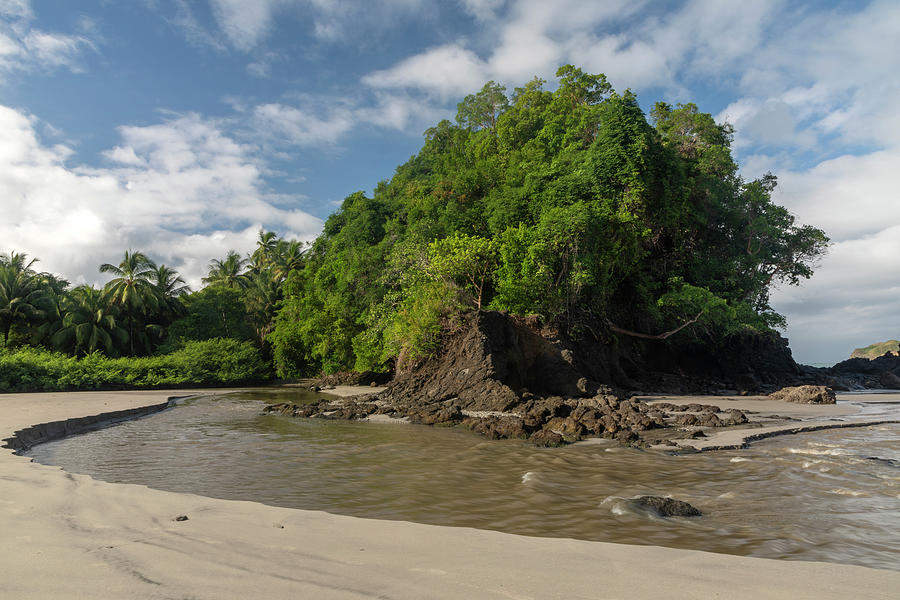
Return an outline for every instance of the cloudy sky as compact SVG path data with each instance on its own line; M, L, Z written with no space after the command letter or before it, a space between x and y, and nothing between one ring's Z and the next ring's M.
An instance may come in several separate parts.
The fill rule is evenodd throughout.
M312 239L343 197L357 190L369 191L419 148L424 129L455 112L456 102L491 78L512 88L538 75L551 81L558 65L569 63L606 75L617 90L634 89L646 110L657 100L693 103L736 126L735 152L748 180L771 170L780 177L777 199L805 222L824 228L834 242L812 280L801 287L777 290L773 304L789 318L788 336L796 358L810 364L844 359L852 348L900 335L900 7L895 0L873 2L567 0L128 0L0 0L0 251L24 251L41 259L40 267L78 282L104 282L96 266L119 260L125 248L141 249L198 283L210 259L234 250L250 251L260 226L294 238Z

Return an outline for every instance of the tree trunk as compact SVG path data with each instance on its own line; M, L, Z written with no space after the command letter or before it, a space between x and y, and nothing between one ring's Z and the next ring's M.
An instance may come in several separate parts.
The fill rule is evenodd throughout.
M621 328L615 325L607 318L607 323L611 331L622 334L643 339L664 340L692 324L697 322L704 312L702 309L696 316L680 325L676 328L659 334L646 334L632 331Z

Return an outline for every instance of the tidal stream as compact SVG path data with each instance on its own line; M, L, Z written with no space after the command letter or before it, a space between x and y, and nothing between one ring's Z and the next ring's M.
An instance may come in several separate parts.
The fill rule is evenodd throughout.
M298 419L260 413L266 402L303 401L293 391L259 390L250 392L188 400L163 413L34 447L28 454L36 461L111 482L135 483L166 490L363 517L480 528L529 535L675 547L769 558L827 561L900 570L900 424L791 435L758 442L747 450L678 455L618 447L603 441L552 449L537 448L515 440L491 441L463 429L397 424ZM698 518L662 518L637 507L627 499L644 494L667 495L690 502L705 514ZM900 405L884 405L877 409L898 415Z

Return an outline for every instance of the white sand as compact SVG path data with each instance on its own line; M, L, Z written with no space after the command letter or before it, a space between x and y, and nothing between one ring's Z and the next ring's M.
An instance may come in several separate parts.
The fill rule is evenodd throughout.
M141 486L105 483L33 463L4 449L0 450L0 598L88 599L148 598L244 599L287 598L508 598L667 598L773 598L796 599L898 598L900 573L824 563L774 561L680 550L557 539L532 538L486 531L362 519L159 491ZM0 395L0 439L33 424L165 402L168 392ZM174 522L175 516L187 514L189 521Z

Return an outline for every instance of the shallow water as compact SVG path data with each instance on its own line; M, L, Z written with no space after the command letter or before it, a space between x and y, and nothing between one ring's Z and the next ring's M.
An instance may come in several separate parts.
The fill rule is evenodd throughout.
M491 441L463 430L388 423L341 422L260 414L265 402L300 401L295 392L280 389L189 400L163 413L35 447L29 454L34 460L107 481L144 484L154 488L357 516L499 530L519 534L666 546L781 559L820 560L900 570L900 424L786 436L755 443L751 449L676 456L591 442L557 449L539 449L515 440ZM661 518L635 507L628 499L642 494L669 495L690 502L705 513L701 518ZM890 414L900 414L900 405L884 404L871 409Z

